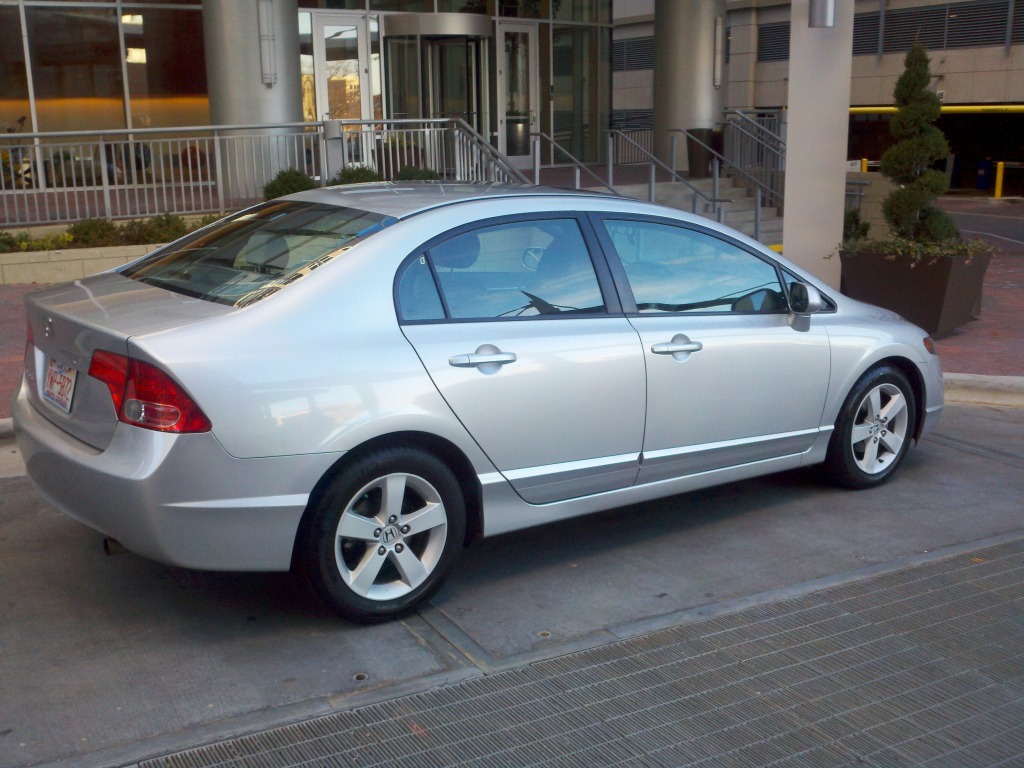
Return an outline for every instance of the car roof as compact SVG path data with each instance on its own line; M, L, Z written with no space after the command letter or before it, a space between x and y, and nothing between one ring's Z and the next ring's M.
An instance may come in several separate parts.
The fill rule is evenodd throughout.
M287 198L354 208L397 218L404 218L428 210L467 201L503 198L542 197L611 197L607 194L558 189L524 184L512 184L493 182L462 182L413 181L409 182L378 182L327 187L291 195Z

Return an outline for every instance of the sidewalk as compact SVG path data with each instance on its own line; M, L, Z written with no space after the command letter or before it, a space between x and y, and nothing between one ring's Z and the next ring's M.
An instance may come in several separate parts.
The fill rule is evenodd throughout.
M1024 650L1019 641L1024 599L1024 540L1018 539L920 564L906 562L885 574L813 591L813 584L752 607L718 606L719 614L651 633L638 626L634 637L486 676L137 763L140 768L335 766L624 766L974 766L1021 765L1024 760Z

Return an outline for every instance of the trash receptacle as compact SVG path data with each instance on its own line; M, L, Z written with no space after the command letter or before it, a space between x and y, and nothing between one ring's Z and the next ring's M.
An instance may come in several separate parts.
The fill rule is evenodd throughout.
M710 170L712 155L709 148L711 144L714 131L710 128L693 128L688 130L687 143L689 174L690 178L706 178L710 176ZM698 143L695 138L704 144Z

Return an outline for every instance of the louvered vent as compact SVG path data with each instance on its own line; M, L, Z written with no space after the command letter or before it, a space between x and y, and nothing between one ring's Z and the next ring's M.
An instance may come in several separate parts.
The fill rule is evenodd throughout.
M929 50L943 49L944 44L947 9L944 5L900 10L893 10L886 13L883 46L883 52L901 52L909 50L913 45L919 43Z
M647 130L653 128L653 110L615 110L611 113L610 120L611 129L624 131Z
M759 62L780 61L785 61L789 59L790 22L782 22L763 24L758 25L757 59Z
M1012 43L1024 43L1024 3L1018 1L1014 7L1014 14L1012 22Z
M1008 0L977 0L973 2L963 2L949 5L945 48L958 48L982 46L997 46L1005 44L1005 39L1008 8Z
M612 41L612 71L648 70L654 68L654 37L643 37Z
M854 15L853 44L853 55L876 54L878 47L878 37L880 25L879 14L875 12Z

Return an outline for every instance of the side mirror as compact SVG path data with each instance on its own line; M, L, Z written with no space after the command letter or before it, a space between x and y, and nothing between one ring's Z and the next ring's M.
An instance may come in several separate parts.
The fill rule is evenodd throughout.
M795 282L790 286L789 301L791 312L797 315L812 315L822 310L823 302L820 293L814 286L801 282Z

